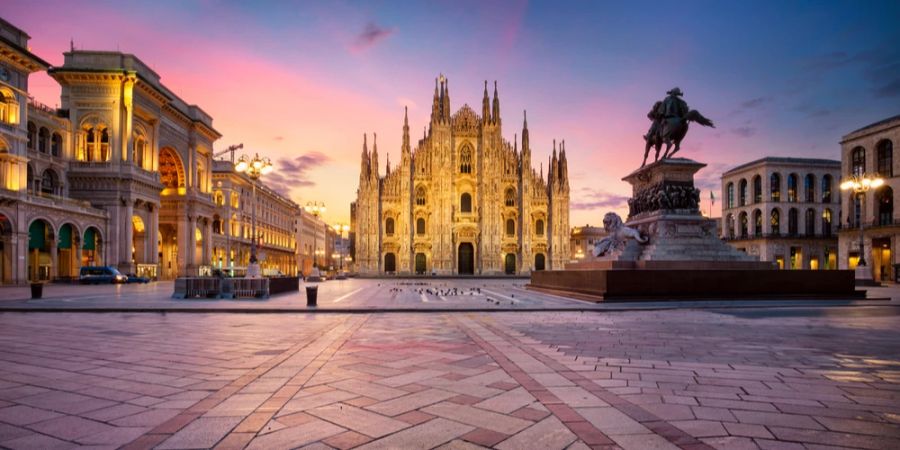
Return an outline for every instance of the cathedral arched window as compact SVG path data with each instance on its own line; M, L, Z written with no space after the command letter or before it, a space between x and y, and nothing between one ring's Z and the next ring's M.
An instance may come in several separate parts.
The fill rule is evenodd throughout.
M506 232L507 236L514 236L515 234L515 221L511 218L506 220Z
M472 213L472 199L470 193L464 193L461 195L460 206L460 211L464 213Z
M416 234L419 235L424 235L425 233L426 224L425 223L425 219L420 217L416 221Z
M416 201L416 205L423 206L426 204L426 193L424 187L417 187L415 200Z
M544 234L544 221L540 219L538 219L535 223L535 231L536 235L541 236L545 235Z
M461 151L460 156L460 173L466 174L470 174L472 171L472 150L470 146L466 145Z
M385 222L385 232L387 236L391 236L394 234L394 230L395 226L393 218L387 218Z
M508 207L512 207L516 206L516 197L515 190L511 188L506 189L505 198L505 205Z

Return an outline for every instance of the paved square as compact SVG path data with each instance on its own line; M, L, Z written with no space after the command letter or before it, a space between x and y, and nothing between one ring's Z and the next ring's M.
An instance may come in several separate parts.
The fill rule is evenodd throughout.
M217 313L220 302L201 303L212 306L208 312L176 313L7 312L0 314L0 448L300 448L537 448L708 449L839 448L900 449L900 310L890 301L879 306L723 308L626 311L438 311L414 313L343 312ZM345 297L348 302L376 301L384 291L413 298L388 282L359 298ZM518 293L513 285L503 294L522 302L543 300Z

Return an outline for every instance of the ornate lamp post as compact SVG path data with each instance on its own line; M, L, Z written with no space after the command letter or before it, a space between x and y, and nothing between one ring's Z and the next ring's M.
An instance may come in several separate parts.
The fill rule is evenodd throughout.
M344 251L346 244L343 237L344 233L349 232L350 226L346 224L339 224L341 223L333 225L333 229L337 232L339 237L341 240L341 245L339 257L340 257L340 265L339 269L342 273L343 271Z
M869 272L866 266L864 247L864 217L863 204L865 193L872 189L880 187L884 184L884 180L876 176L870 178L864 174L854 175L847 180L841 183L840 188L843 191L849 191L856 195L859 199L860 205L860 213L858 222L859 230L859 248L860 256L857 265L857 279L868 279Z
M317 219L326 212L326 208L324 202L312 201L309 201L304 208L307 212L314 215ZM320 256L323 257L325 252L324 249L320 251L317 246L317 229L314 235L314 263L317 267L321 265L318 261Z
M247 277L259 277L260 271L257 256L256 210L257 209L256 188L256 183L262 175L270 173L273 169L273 165L269 159L255 154L254 158L250 158L245 155L241 156L235 166L237 172L246 174L252 180L252 194L253 202L251 232L251 248L250 263L247 270Z

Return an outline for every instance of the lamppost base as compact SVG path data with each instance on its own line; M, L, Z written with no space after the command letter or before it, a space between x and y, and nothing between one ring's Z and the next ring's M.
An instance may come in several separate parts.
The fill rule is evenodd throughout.
M251 278L261 278L261 270L260 266L258 262L253 262L248 265L247 270L246 277Z

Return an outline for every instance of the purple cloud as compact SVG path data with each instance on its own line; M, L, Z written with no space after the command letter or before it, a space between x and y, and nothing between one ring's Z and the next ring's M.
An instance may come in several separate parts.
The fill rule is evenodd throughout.
M385 39L391 35L396 31L394 28L388 28L382 27L373 22L369 22L365 27L362 32L357 35L353 46L353 50L358 51L362 51L372 47Z
M281 158L277 162L278 169L265 176L265 184L282 195L289 196L290 191L294 188L315 186L315 182L309 179L309 173L317 167L321 166L330 161L328 156L319 152L311 152L296 157L292 159L288 158Z
M627 201L629 197L611 193L601 189L582 188L577 196L578 200L570 202L570 210L594 210L602 208L608 208L613 209L622 208L627 206Z

